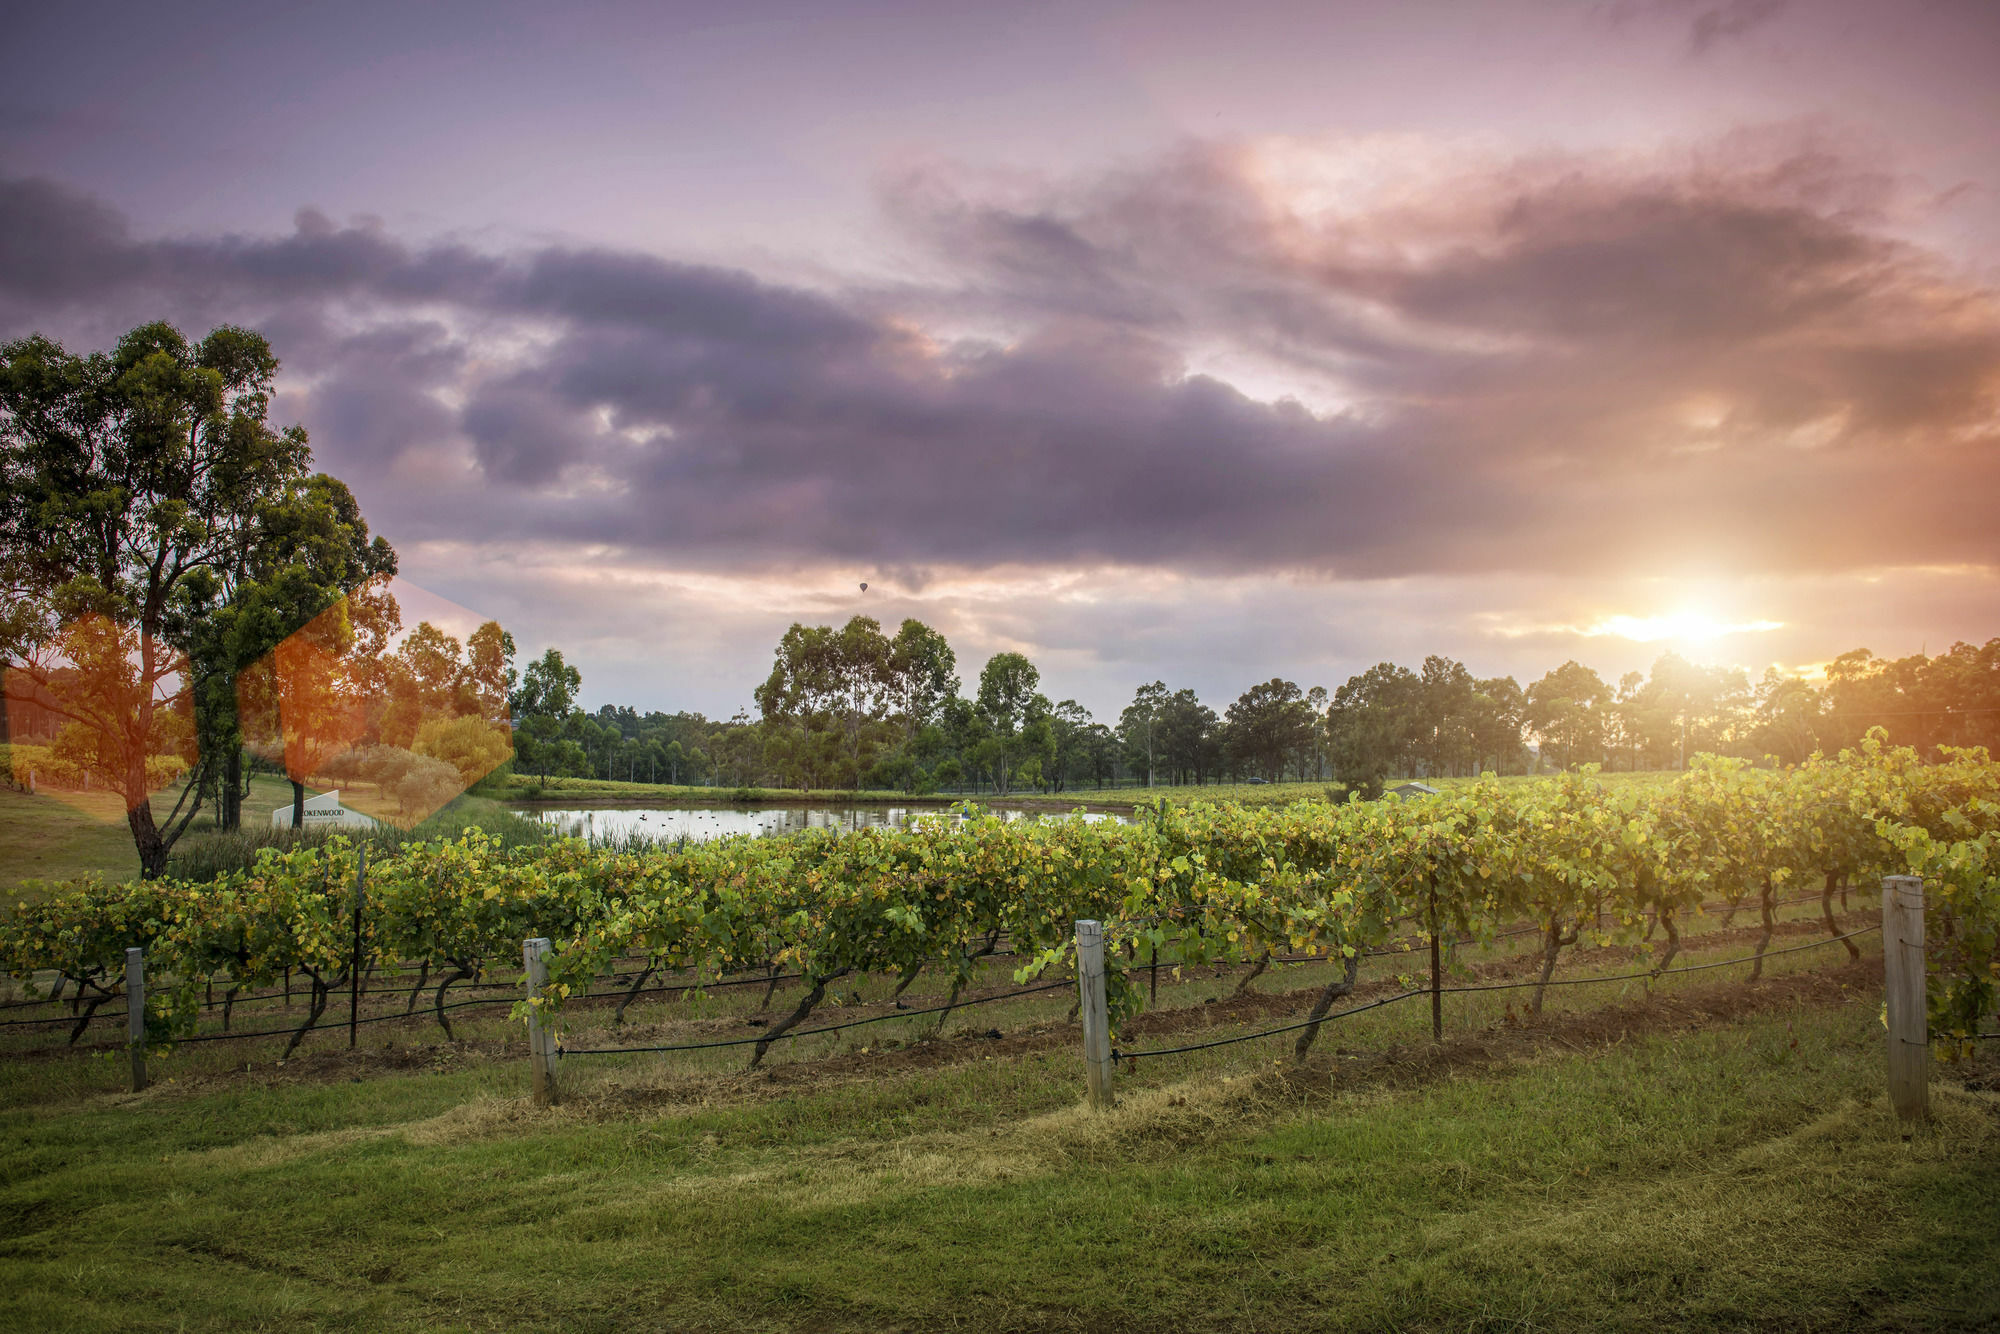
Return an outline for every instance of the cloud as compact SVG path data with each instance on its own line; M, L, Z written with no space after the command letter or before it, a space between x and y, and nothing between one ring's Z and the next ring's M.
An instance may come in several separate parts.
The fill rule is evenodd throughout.
M1821 130L1786 127L1647 156L1495 155L1337 140L1192 144L1162 159L1079 179L995 178L934 164L885 185L886 210L938 278L904 286L809 289L649 255L572 246L485 251L456 241L417 242L303 209L288 235L143 238L106 206L49 181L0 183L0 326L101 333L115 319L241 320L271 331L287 364L278 410L304 419L326 464L355 484L375 524L401 541L477 541L496 532L706 570L947 569L1009 564L1322 579L1646 573L1689 565L1799 574L1902 564L1995 565L1987 498L2000 490L2000 317L1992 290L1898 233L1901 185Z
M1676 23L1686 22L1687 55L1698 59L1771 23L1791 7L1789 0L1663 0L1619 0L1602 11L1617 25L1637 18L1655 16Z
M1788 7L1789 0L1727 0L1727 3L1702 6L1691 21L1689 43L1691 53L1698 56L1706 53L1720 43L1737 39L1774 19Z

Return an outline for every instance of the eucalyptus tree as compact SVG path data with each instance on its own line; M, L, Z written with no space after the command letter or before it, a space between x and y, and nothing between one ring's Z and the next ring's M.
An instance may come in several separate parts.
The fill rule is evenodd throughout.
M903 723L906 745L925 727L936 722L943 702L956 696L960 688L954 653L942 634L912 617L905 619L891 642L887 663L888 690Z
M545 781L554 774L573 772L587 763L585 748L573 734L573 718L580 717L574 698L581 685L581 671L566 662L559 649L551 647L522 671L518 683L510 694L509 705L515 733L515 747L518 760Z
M346 562L316 563L309 554L353 512L330 482L313 486L309 443L303 428L273 429L267 417L278 360L261 334L224 325L194 344L167 322L133 328L109 353L74 354L39 334L0 346L0 565L6 568L0 618L0 654L49 706L90 737L108 783L123 796L142 874L155 877L201 805L217 757L215 743L194 755L189 780L163 819L154 816L146 761L172 715L214 715L225 697L214 682L272 630L220 631L215 615L261 573L288 585L270 601L300 610L309 589L342 591ZM393 569L393 552L350 522L331 544L349 554L360 539L363 565ZM104 688L64 696L59 679L74 679L75 652L89 655ZM303 540L258 572L260 550L268 559L289 511ZM211 729L227 752L229 727ZM193 722L182 746L196 750ZM264 626L283 624L275 610Z
M1016 766L1034 761L1037 778L1052 757L1053 731L1048 718L1053 706L1038 692L1039 672L1025 656L1017 652L1003 652L990 659L980 674L976 708L988 734L974 753L993 775L996 793L1004 795L1010 792Z
M1134 758L1144 755L1147 788L1155 787L1158 732L1161 719L1170 695L1163 681L1157 681L1137 688L1132 703L1121 712L1118 730L1127 750Z
M1247 689L1226 711L1232 757L1253 767L1273 782L1279 780L1288 761L1311 746L1315 719L1302 691L1295 683L1277 677Z
M893 672L897 649L871 617L855 616L839 630L793 623L779 643L771 673L754 694L767 730L767 740L802 786L810 790L826 772L843 771L850 786L857 786L869 766L878 731L900 690ZM907 693L914 698L929 699L928 682L940 665L932 646L913 634L907 643L909 668L917 682ZM949 680L949 661L941 669Z
M1419 676L1407 669L1385 661L1352 678L1336 690L1327 715L1329 747L1335 778L1364 790L1378 788L1391 773L1405 765L1419 730L1422 688Z
M1543 750L1560 770L1576 764L1602 761L1607 709L1613 693L1596 672L1572 659L1531 684L1526 691L1526 721L1539 737Z

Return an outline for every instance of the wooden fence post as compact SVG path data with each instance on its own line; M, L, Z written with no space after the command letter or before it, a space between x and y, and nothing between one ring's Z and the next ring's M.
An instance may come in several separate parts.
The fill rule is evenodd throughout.
M363 844L359 849L354 895L353 910L354 920L353 945L350 963L350 1001L349 1050L355 1049L362 962L362 926L366 897L367 846Z
M554 1025L543 1017L538 999L547 982L547 972L544 954L551 942L547 938L531 938L524 943L524 958L527 974L527 993L530 1004L528 1027L531 1062L533 1099L538 1106L549 1106L559 1101L558 1072Z
M1917 1121L1928 1118L1928 1081L1930 1058L1927 1017L1923 882L1918 876L1889 876L1883 880L1883 925L1889 1092L1894 1111L1904 1120Z
M1076 972L1080 995L1079 1011L1083 1028L1088 1104L1092 1110L1107 1110L1114 1105L1102 926L1096 920L1079 920L1075 922Z
M1434 882L1430 892L1429 921L1430 983L1433 1036L1434 1045L1442 1045L1442 966L1438 915Z
M137 1093L147 1087L145 1060L145 1001L144 958L142 949L135 947L126 949L125 977L128 1005L128 1043L130 1051L132 1090Z

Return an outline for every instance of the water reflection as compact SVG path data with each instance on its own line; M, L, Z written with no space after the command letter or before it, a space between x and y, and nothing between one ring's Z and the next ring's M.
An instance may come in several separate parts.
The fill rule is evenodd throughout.
M621 841L633 837L670 841L686 838L701 841L733 835L776 836L811 829L851 830L875 826L906 827L915 817L952 818L948 809L939 807L849 806L843 807L693 808L602 807L557 809L531 808L522 812L552 825L568 835L603 841ZM991 812L1011 821L1027 818L1062 818L1070 813L995 807ZM1084 814L1085 819L1130 823L1126 816L1102 812Z

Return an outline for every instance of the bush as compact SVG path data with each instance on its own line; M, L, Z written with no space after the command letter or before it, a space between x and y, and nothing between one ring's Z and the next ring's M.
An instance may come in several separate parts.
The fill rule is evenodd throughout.
M417 754L441 761L455 768L462 786L469 786L507 762L514 755L511 734L505 726L497 726L478 716L467 715L455 718L430 720L417 730L411 748Z
M9 780L16 788L27 790L31 772L37 785L80 792L92 788L116 790L116 785L107 783L102 773L94 774L91 767L48 746L15 743L4 746ZM180 756L163 754L147 756L146 777L149 791L165 788L183 776L189 768L188 762Z

